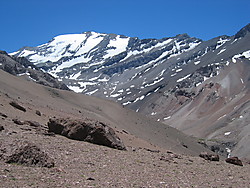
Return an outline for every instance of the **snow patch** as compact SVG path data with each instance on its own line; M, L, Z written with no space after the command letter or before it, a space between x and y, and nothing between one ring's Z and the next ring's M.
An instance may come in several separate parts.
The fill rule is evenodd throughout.
M114 93L116 94L111 94L110 97L115 98L121 95L121 93Z
M70 76L70 79L74 79L75 80L81 75L81 71L75 74Z
M111 40L107 47L111 47L112 49L106 51L107 54L102 58L107 58L112 57L125 51L127 46L128 46L129 38L120 38L122 37L118 35L114 40Z
M25 73L17 74L17 76L29 75L26 73L25 71Z
M89 81L94 81L98 79L98 77L99 79L101 75L100 75L96 77L94 77L89 79Z
M175 72L177 73L183 70L181 69L177 69Z
M139 100L143 100L145 97L143 94L139 99Z
M225 132L224 135L227 136L231 134L231 132Z
M157 88L156 88L154 92L156 92L161 88L159 87Z
M238 39L235 39L231 44L235 43Z
M171 116L167 116L169 117L165 117L164 120L167 120L171 118Z
M78 82L78 83L80 86L81 88L82 86L84 91L88 85L92 86L90 85L95 85L98 83L88 82Z
M244 58L250 58L250 50L246 51L241 54L246 57Z
M26 50L23 50L21 54L18 56L23 57L28 56L32 54L35 54L35 51L31 51L24 49Z
M228 157L227 155L228 159L231 155L231 149L227 148L225 148L227 153L228 153Z
M89 95L92 95L98 91L98 89L96 89L87 93L85 94Z
M105 77L101 79L98 79L99 82L108 82L109 80L110 79Z
M160 74L159 73L158 77L161 77L164 73L166 70L165 68L164 70L162 70Z
M122 89L117 91L119 93L123 93L125 91Z
M224 49L220 50L220 52L216 55L218 55L224 52L225 51L227 50L225 49Z
M199 87L197 86L201 85L201 82L198 83L194 86Z
M153 83L147 84L146 83L145 87L149 87L154 85L158 83L164 79L164 77L160 78L158 80L154 80Z
M128 101L121 104L125 106L133 102L129 101Z
M84 89L79 88L81 87L75 86L69 86L68 84L68 88L72 90L77 93L79 93L83 92Z
M177 80L177 83L182 81L188 78L191 74L189 74L184 77Z
M28 76L29 79L35 82L36 82L36 80L30 76Z
M217 43L216 49L220 48L222 46L228 41L230 41L230 39L223 39L221 37Z
M194 62L194 65L198 65L200 62L201 61L198 61Z
M204 82L209 79L209 77L205 77L204 75Z
M222 118L226 117L226 114L222 116L217 119L218 120L222 119Z
M134 104L135 103L140 100L142 100L146 97L143 95L139 97L134 100Z
M242 57L244 57L250 60L250 50L249 50L247 51L246 51L240 54L234 55L232 58L233 63L236 63L236 59L238 59Z
M234 56L232 59L233 64L234 63L236 63L237 62Z

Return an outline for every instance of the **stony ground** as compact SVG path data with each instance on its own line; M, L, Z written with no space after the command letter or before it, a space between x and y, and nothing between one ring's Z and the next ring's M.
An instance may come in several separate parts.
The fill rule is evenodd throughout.
M198 157L199 153L205 149L183 134L171 128L155 122L108 101L102 101L98 99L81 95L77 95L71 92L63 92L44 87L12 77L0 71L0 183L0 187L6 188L45 187L68 187L72 188L79 187L139 187L219 187L250 187L250 165L245 162L243 167L229 164L222 159L218 162L210 162ZM72 140L59 135L46 135L48 120L52 116L61 117L81 118L85 117L105 122L112 126L123 141L128 150L122 151L79 141ZM24 142L28 142L40 148L46 155L37 156L47 156L54 161L55 166L51 168L6 163L6 150L14 151L15 147ZM10 105L10 101L16 101L26 108L26 112ZM26 152L29 156L33 152ZM24 121L31 121L30 124Z
M5 143L10 143L16 141L28 141L37 145L55 161L55 167L51 168L39 167L28 167L17 164L8 164L3 161L0 162L0 187L91 187L237 187L250 187L250 182L249 178L250 170L250 165L245 163L243 167L225 163L224 160L217 162L210 162L198 157L193 157L175 154L169 151L160 151L136 147L129 147L127 151L121 151L84 142L72 140L58 135L52 136L47 136L36 130L38 129L27 125L17 125L9 121L2 122L5 129L0 132L0 142Z

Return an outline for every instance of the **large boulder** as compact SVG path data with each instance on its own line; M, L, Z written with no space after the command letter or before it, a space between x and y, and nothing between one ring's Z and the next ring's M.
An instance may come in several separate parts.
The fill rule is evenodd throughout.
M243 166L243 164L241 160L237 157L230 157L231 158L227 158L225 161L228 163L240 166Z
M75 140L85 141L96 144L106 146L117 149L122 150L126 150L126 149L123 143L112 128L101 122L88 119L82 120L74 120L67 118L53 118L49 120L48 124L49 132L53 132L57 134L59 134Z

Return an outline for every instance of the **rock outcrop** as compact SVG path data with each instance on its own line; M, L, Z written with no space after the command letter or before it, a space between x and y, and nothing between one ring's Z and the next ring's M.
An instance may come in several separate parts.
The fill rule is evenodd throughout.
M67 137L71 139L77 140L84 141L100 145L106 146L117 149L122 150L126 150L126 149L123 143L117 135L116 135L114 130L105 124L101 122L87 119L83 120L78 120L66 119L62 118L60 119L54 118L49 120L48 124L49 132L53 132Z
M13 163L20 164L26 166L32 166L45 167L50 168L55 166L54 160L47 155L47 153L43 152L40 148L33 144L28 142L22 142L20 143L0 143L0 159L4 160L7 163Z
M204 160L215 161L219 161L219 155L215 154L209 154L206 152L202 152L199 156L202 158L206 159Z

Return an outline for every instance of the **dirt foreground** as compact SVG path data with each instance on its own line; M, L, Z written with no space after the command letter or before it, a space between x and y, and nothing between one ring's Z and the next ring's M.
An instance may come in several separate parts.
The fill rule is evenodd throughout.
M105 101L99 106L99 99L82 97L82 95L77 95L39 86L35 84L21 81L13 76L9 77L6 73L0 72L0 138L0 187L6 188L17 187L99 187L193 187L250 187L250 165L245 162L243 167L229 164L222 159L218 162L211 162L198 157L198 153L205 149L190 138L171 128L165 128L153 121L147 119L128 110L124 109L113 103ZM105 122L113 128L125 144L127 151L122 151L80 141L72 140L59 135L47 134L47 122L52 116L78 118L82 116ZM54 167L49 168L15 163L7 163L3 155L12 150L21 142L28 142L38 147L49 158L54 161ZM10 101L15 101L26 109L22 110L10 105ZM34 123L26 123L27 119Z
M28 126L22 125L24 130L14 127L17 125L12 125L1 132L1 142L9 142L24 140L34 143L51 158L55 160L55 167L50 168L42 167L29 167L17 164L8 164L3 161L0 162L0 187L96 187L238 187L250 187L249 175L250 173L250 165L245 163L243 167L230 164L223 161L217 162L210 162L198 157L193 157L175 154L168 151L162 151L152 150L145 148L128 148L128 151L122 151L79 141L71 140L62 136L47 136L37 133L35 129L29 130Z

